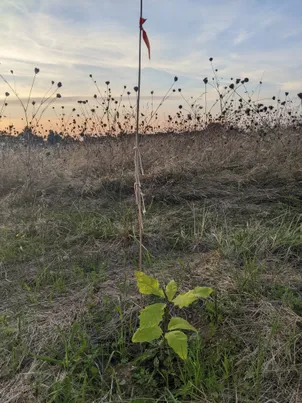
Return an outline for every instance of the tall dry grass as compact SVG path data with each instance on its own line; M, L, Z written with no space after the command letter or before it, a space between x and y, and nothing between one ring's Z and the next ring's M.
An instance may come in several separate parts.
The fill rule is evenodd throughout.
M210 175L218 181L225 175L231 175L241 183L247 181L270 180L301 180L302 168L301 157L302 141L300 132L288 130L281 134L279 140L269 141L254 136L226 130L221 126L198 133L145 135L141 139L141 150L145 175L142 179L143 183L157 180L157 178L171 178L178 175L189 181L192 174ZM2 147L0 157L0 196L21 200L25 197L31 199L47 194L59 195L63 192L72 192L81 193L97 191L107 180L133 187L133 148L134 140L132 135L116 138L107 137L88 143L61 144L56 146L37 145L33 148L29 157L27 148L23 144L12 147Z

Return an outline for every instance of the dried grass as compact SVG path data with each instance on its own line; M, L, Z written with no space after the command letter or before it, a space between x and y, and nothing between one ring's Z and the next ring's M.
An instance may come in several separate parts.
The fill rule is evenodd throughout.
M262 206L288 198L301 201L302 165L301 157L302 141L297 132L286 131L280 139L271 142L254 136L218 128L213 131L190 134L163 134L141 137L141 147L145 175L142 179L143 191L148 206L155 200L162 210L152 212L146 226L145 244L155 255L166 254L166 240L178 220L189 221L193 203L200 205L205 201L222 217L237 211L244 216L261 215L265 218L268 213ZM50 209L64 212L73 208L91 211L100 208L109 213L120 206L120 202L134 204L133 179L133 136L117 138L106 138L87 143L32 147L30 150L21 145L14 148L2 150L0 165L0 201L2 222L12 231L24 218L23 229L32 228L41 237L46 233L52 243L66 224L55 218L45 221L45 211ZM164 271L161 258L152 263L152 273L156 273L162 281L176 276L182 279L184 288L199 284L212 284L223 300L235 298L241 312L239 316L227 315L220 327L221 340L237 334L238 343L243 346L235 360L238 371L246 371L259 352L258 336L262 335L263 345L270 345L263 354L260 402L296 403L301 400L301 368L302 356L301 317L291 309L262 295L252 298L244 292L238 294L234 270L241 267L233 256L227 256L201 239L195 239L180 252L185 269L177 264L174 251ZM86 240L80 248L76 245L66 250L60 249L47 252L42 263L34 258L28 262L1 266L1 278L5 281L0 292L7 297L6 303L0 304L2 312L7 311L15 315L26 299L26 292L17 287L21 280L31 281L44 263L54 268L63 260L66 270L82 256L90 257L98 253L112 259L108 280L93 290L92 302L101 313L103 297L118 300L120 290L119 285L127 276L129 285L128 299L135 305L125 315L130 315L139 308L133 281L129 278L134 266L126 257L134 254L136 245L133 239L125 241L122 229L119 238L106 242L102 239ZM47 345L56 342L57 334L55 330L57 326L68 329L77 318L86 314L91 291L91 284L79 288L74 284L74 289L69 289L66 295L56 297L51 305L46 298L37 304L26 306L24 342L36 354L42 353ZM24 367L11 378L0 381L0 397L4 403L37 401L32 383L45 367L34 359L24 363ZM283 261L284 272L277 275L281 284L297 285L299 281L299 266ZM64 377L62 370L44 373L44 390L46 394L49 380ZM102 337L115 332L120 323L114 316L103 330ZM262 288L276 281L271 273L262 273L258 280ZM211 238L220 228L212 220L206 230ZM274 266L274 258L278 263L279 257L267 254L265 262ZM277 317L279 322L278 332L271 337L272 325ZM224 402L231 402L233 397L226 390ZM3 279L6 272L12 284ZM76 240L83 234L72 234ZM162 229L162 236L156 232Z

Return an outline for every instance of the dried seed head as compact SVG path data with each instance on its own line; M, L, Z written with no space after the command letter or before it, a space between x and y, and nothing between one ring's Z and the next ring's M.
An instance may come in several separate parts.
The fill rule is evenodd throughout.
M176 75L174 78L174 82L177 82L178 81L178 77Z
M61 98L61 94L57 93L56 96L57 98Z
M106 81L105 83L107 86L110 85L110 81Z
M57 82L59 83L57 84L58 88L62 87L62 83L61 82Z
M34 73L37 74L39 73L40 69L36 67L34 70Z
M203 79L204 84L207 84L208 82L208 78L207 77Z
M139 89L136 85L134 88L135 93L136 91L137 93Z
M5 92L5 96L7 97L11 95L10 94L9 92Z
M302 92L297 94L298 98L302 100Z
M213 57L210 57L209 60L211 63L213 61Z

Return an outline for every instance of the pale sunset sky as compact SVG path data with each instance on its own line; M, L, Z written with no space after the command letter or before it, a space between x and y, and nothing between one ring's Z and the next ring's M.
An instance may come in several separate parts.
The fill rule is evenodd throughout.
M151 61L147 55L147 49L143 46L143 70L142 95L148 95L152 89L158 96L163 95L173 81L175 74L180 78L176 88L181 87L186 95L196 95L203 90L203 77L212 77L209 57L214 57L214 64L219 70L218 74L229 82L229 77L249 77L251 89L262 79L264 83L263 91L272 95L281 90L295 94L302 91L302 0L219 0L215 1L195 0L144 0L144 17L148 19L144 26L148 34L151 45ZM124 84L131 90L137 83L138 35L139 0L0 0L0 7L0 72L15 85L20 96L28 94L35 66L40 69L33 94L33 99L44 94L51 80L64 83L61 89L62 99L92 99L95 90L88 74L92 74L103 89L105 81L110 80L113 94L120 94ZM0 99L4 99L4 93L8 90L6 84L0 81ZM12 105L7 114L12 120L16 114ZM14 83L9 70L14 70L16 82ZM15 98L11 95L10 102Z

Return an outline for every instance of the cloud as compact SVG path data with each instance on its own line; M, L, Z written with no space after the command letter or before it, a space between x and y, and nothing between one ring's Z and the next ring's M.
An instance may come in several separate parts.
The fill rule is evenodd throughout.
M160 97L170 87L175 74L180 78L177 87L181 87L185 94L197 95L203 91L203 78L214 76L208 58L214 56L214 65L223 82L228 82L230 77L249 77L255 87L262 78L268 92L299 85L302 66L302 45L299 34L301 27L299 16L302 12L301 1L293 0L289 3L271 0L260 2L256 0L218 0L214 2L167 0L147 0L144 7L144 15L147 19L145 26L151 42L151 62L147 57L147 50L143 47L143 95L147 96L152 89ZM50 80L63 81L62 97L92 97L96 89L89 75L90 73L102 88L106 80L111 80L113 93L119 94L125 84L131 89L137 83L138 39L138 3L134 0L63 0L1 0L0 6L1 20L0 29L1 41L0 48L1 62L0 71L14 83L9 71L14 69L17 88L20 95L27 97L35 66L42 70L37 77L34 93L34 97L41 97L49 87ZM0 98L5 91L5 85L0 82Z
M243 32L239 32L235 38L234 37L233 43L234 45L238 45L244 42L250 38L253 34L253 33L245 31L241 31Z
M302 32L302 27L295 27L294 29L290 29L282 34L284 39L301 38Z
M282 88L287 91L297 91L301 92L302 90L302 80L298 80L296 81L287 81L282 84Z

